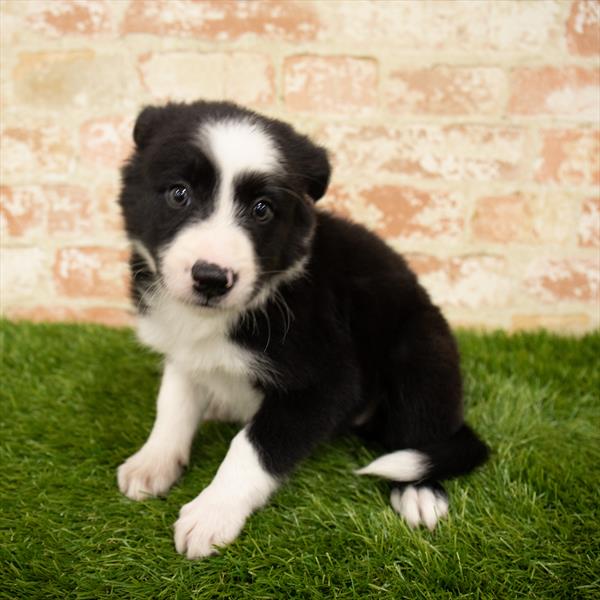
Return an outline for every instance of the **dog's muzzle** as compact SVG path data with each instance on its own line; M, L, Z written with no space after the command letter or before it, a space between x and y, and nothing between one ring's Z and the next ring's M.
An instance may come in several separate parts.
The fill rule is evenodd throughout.
M197 261L193 266L191 270L191 276L193 280L193 290L208 303L214 304L211 300L217 300L228 293L233 287L237 279L237 274L230 269L224 269L218 265L202 261Z

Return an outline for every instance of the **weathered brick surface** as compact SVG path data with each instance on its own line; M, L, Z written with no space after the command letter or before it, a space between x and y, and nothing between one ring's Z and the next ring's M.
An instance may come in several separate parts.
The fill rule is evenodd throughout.
M284 63L284 94L286 106L291 110L302 111L341 112L353 114L370 114L377 107L378 87L377 63L372 59L349 57L323 56L311 56L303 55L290 57Z
M47 254L42 250L36 247L20 247L18 248L3 248L0 254L0 266L1 280L0 297L2 306L17 305L27 299L47 296L49 287L52 279L50 271L50 266Z
M569 50L575 54L586 56L600 55L600 4L597 0L577 0L572 3L569 17L566 25L567 29L567 39Z
M425 179L443 179L449 181L508 181L522 179L525 166L526 133L519 128L473 125L440 126L436 125L410 125L402 127L376 126L362 126L346 123L325 125L319 135L322 142L332 150L336 167L340 172L357 171L371 174L368 176L395 175Z
M391 72L384 95L385 100L390 111L412 114L460 115L465 114L487 115L499 112L502 108L508 84L506 75L502 69L495 67L487 67L437 66L432 68L413 70L398 69Z
M272 63L267 56L255 53L229 53L169 52L168 53L150 54L140 57L139 68L142 83L155 100L195 101L199 98L217 100L234 100L240 103L262 106L268 105L274 101L274 71Z
M46 122L35 126L24 126L19 122L3 127L0 137L0 171L3 181L22 175L28 181L30 176L36 178L46 176L60 176L64 178L73 171L76 156L73 142L67 129L63 124Z
M112 21L109 3L105 0L54 0L50 2L29 2L26 9L27 23L34 31L54 37L58 37L63 35L76 34L83 36L110 33L112 29Z
M517 114L528 115L546 114L557 115L567 115L574 118L585 120L600 121L600 71L597 67L588 69L577 67L544 67L542 68L521 68L513 70L511 78L511 95L509 103L509 111Z
M16 102L23 106L64 111L75 109L86 109L91 112L105 106L112 107L119 104L126 104L125 99L133 96L136 90L134 83L133 72L127 69L122 57L118 54L100 55L90 49L83 50L24 52L20 53L12 75Z
M49 236L67 236L79 238L89 235L94 229L94 207L86 189L80 186L50 184L45 186L1 186L0 191L0 230L2 234L20 241L34 239L40 240Z
M314 39L318 30L317 8L313 3L291 0L281 0L265 2L224 2L217 0L206 0L202 2L191 0L133 0L129 4L121 29L123 34L142 33L158 35L189 36L218 41L228 41L248 37L298 42Z
M2 312L12 318L129 323L125 234L118 204L119 170L132 148L132 125L141 106L169 100L228 99L287 120L329 148L334 169L330 190L319 206L365 224L405 254L434 299L441 304L454 324L512 330L542 327L560 331L582 332L600 326L599 270L600 228L600 3L594 0L531 0L491 2L468 0L255 0L249 2L212 0L3 0L0 4L0 239Z
M55 281L59 294L73 298L92 298L121 299L125 297L127 290L127 279L125 266L126 252L111 248L99 247L79 247L67 246L57 251L54 262L53 269Z
M322 10L322 28L318 38L326 41L341 40L371 48L375 45L384 45L396 49L407 49L418 53L422 51L449 52L473 52L512 53L516 52L528 55L552 48L560 39L564 29L562 4L561 0L513 2L476 2L469 0L392 1L388 0L366 1L350 0L324 3Z
M430 292L435 301L446 307L458 307L470 309L481 309L491 307L504 307L512 297L513 283L507 273L507 259L493 255L468 255L442 259L426 255L408 255L409 263L419 275L422 282Z
M544 183L556 183L576 185L598 185L600 181L600 129L569 129L541 131L541 147L539 155L535 161L535 175L537 180Z
M95 118L85 121L80 128L80 157L81 161L93 167L104 167L118 170L133 148L132 131L134 122L134 118L126 118L118 116L103 118Z
M600 247L600 197L595 197L591 198L586 198L583 202L577 230L578 241L581 246L585 247L596 248Z
M46 218L45 205L41 188L37 186L20 188L14 188L7 186L0 186L0 237L6 239L11 236L23 240L44 235Z
M591 324L591 319L589 315L584 313L570 313L566 314L517 314L512 317L511 322L511 330L516 331L546 329L562 333L578 333L587 331Z
M595 258L586 259L564 258L543 258L537 259L529 266L524 283L526 292L545 302L555 302L563 300L570 300L586 302L595 302L598 298L600 279L600 256L596 255Z
M567 242L572 233L574 225L574 210L572 198L549 194L539 195L518 193L499 196L486 196L477 200L472 220L472 232L475 240L486 242L538 244L546 242L562 244Z
M100 323L115 326L130 326L134 324L133 316L131 311L126 309L112 308L101 306L82 307L61 305L57 306L39 305L26 306L28 307L17 306L8 310L7 313L10 318L17 320L25 320L37 322L51 321L84 322Z
M374 228L376 232L387 238L399 238L403 240L415 239L451 241L461 236L464 228L464 210L460 194L434 191L426 191L406 186L380 185L355 193L356 197L364 202L365 206L379 210L379 217ZM355 218L360 220L361 216L359 212Z

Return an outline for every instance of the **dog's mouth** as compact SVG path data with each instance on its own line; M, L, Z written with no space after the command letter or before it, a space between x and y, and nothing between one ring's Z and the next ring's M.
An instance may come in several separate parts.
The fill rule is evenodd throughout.
M214 309L225 308L223 304L224 300L222 297L216 298L208 296L200 292L194 291L193 295L187 300L184 300L185 303L198 307Z

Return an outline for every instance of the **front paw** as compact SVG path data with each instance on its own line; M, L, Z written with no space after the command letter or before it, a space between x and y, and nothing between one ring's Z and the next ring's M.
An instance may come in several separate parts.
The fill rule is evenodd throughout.
M187 462L186 457L179 455L167 455L162 451L144 446L138 452L133 455L118 468L117 475L119 489L127 497L134 500L142 500L149 497L164 495L179 477Z
M227 545L237 538L247 518L251 511L240 498L234 501L227 495L209 486L198 496L192 501L182 507L179 518L175 524L175 542L176 550L181 554L185 554L188 559L202 558L217 553L217 547Z

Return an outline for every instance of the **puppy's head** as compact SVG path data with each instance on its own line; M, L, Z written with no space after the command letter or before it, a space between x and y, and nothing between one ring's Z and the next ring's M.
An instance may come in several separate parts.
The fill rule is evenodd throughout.
M135 253L169 296L185 303L206 307L241 310L269 294L278 282L299 272L308 255L315 221L314 204L325 192L329 181L330 168L326 152L284 123L261 116L232 104L199 102L192 104L172 104L144 109L138 117L134 130L135 151L123 171L123 184L120 199L127 230Z

